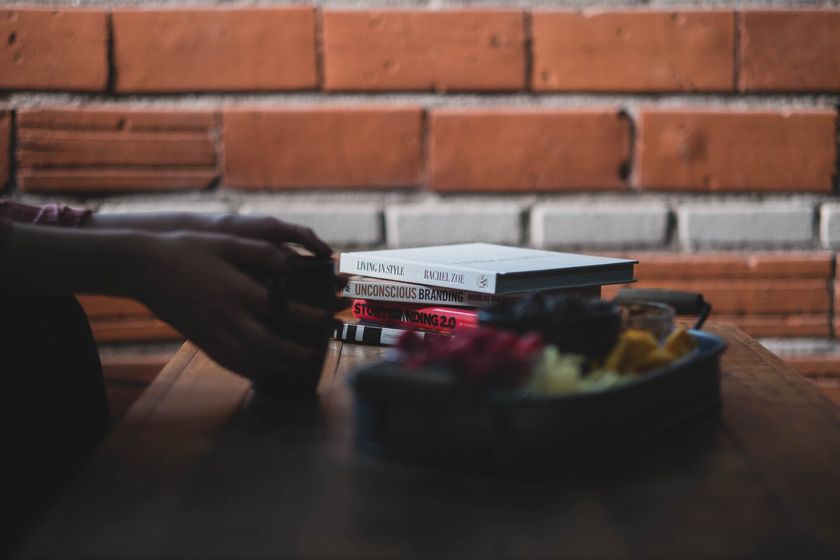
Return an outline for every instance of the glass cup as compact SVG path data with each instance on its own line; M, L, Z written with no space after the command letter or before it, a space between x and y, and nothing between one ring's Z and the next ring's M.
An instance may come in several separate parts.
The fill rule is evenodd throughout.
M664 341L674 328L675 309L667 304L648 302L628 302L620 304L621 324L622 330L631 329L648 331L660 342Z

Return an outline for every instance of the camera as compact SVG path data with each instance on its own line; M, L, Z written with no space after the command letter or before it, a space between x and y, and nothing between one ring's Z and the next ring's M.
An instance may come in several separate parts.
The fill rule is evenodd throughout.
M315 356L303 363L298 372L279 372L275 375L266 375L253 381L253 388L258 393L281 397L315 397L332 329L332 316L330 312L322 322L315 324L302 324L289 321L287 311L289 302L295 302L330 311L335 309L337 288L334 261L328 258L309 256L298 256L291 260L289 268L266 279L269 295L270 308L268 322L269 329L282 338L316 350Z

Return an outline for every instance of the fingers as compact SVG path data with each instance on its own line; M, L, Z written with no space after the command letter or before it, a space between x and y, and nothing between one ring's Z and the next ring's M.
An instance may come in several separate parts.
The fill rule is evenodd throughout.
M350 276L346 274L337 274L335 282L337 287L337 291L343 291L349 283Z
M287 242L299 244L321 257L330 257L333 252L332 248L317 236L310 228L285 222L269 216L245 216L237 214L225 214L216 217L213 221L212 229L215 231L267 241L276 244Z
M254 315L263 318L267 317L270 311L270 300L269 291L266 286L255 281L246 274L241 274L237 288L236 299Z
M278 221L277 223L284 241L297 243L303 246L319 256L324 257L330 257L333 252L332 248L318 237L312 229L295 224L291 224Z
M222 255L231 262L240 266L251 267L264 270L277 271L286 269L290 259L294 258L294 253L287 248L282 249L268 242L243 238L231 238L222 247Z
M309 325L322 324L333 312L329 311L294 301L290 299L287 303L287 315L286 320L293 323L300 323Z

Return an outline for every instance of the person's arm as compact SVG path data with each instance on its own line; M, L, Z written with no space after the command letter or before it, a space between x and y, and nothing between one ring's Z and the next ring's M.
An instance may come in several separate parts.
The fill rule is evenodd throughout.
M133 230L92 230L15 224L5 221L5 239L0 242L0 294L89 292L136 298L194 342L222 365L250 378L294 372L313 350L277 336L266 327L265 320L269 307L267 289L244 271L262 270L268 273L285 270L291 256L269 242L226 235L188 232L158 233ZM331 320L327 312L292 302L287 320L303 323L314 323Z
M46 294L86 292L135 297L136 286L132 276L141 256L140 249L148 240L148 235L135 231L115 231L105 235L74 229L55 228L17 223L8 225L4 249L0 255L0 269L4 270L0 278L0 292Z
M180 230L209 233L222 233L242 237L258 239L280 245L287 243L299 244L318 256L329 257L333 250L309 228L289 223L267 216L254 216L231 213L219 213L207 214L184 212L161 212L159 213L130 213L92 214L82 222L82 227L95 230L100 229L123 229L128 228L148 231L165 232Z

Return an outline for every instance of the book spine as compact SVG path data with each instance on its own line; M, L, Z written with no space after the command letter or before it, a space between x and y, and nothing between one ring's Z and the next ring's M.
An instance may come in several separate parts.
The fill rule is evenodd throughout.
M375 302L364 300L355 300L351 308L353 317L360 320L403 328L431 331L440 333L451 334L458 328L474 328L478 326L478 311L443 307L425 307L412 305Z
M403 303L465 307L484 307L510 298L510 296L501 296L463 291L454 289L425 286L394 281L375 281L359 279L355 280L351 279L344 290L343 296L353 299L362 299Z
M339 272L418 284L484 293L495 294L496 288L496 275L446 266L427 266L366 256L362 257L356 255L343 253L340 258Z
M443 334L431 333L410 329L406 329L368 325L345 323L334 331L332 338L339 341L370 345L385 346L392 346L397 344L401 336L407 332L413 332L421 338L431 337L448 336Z

